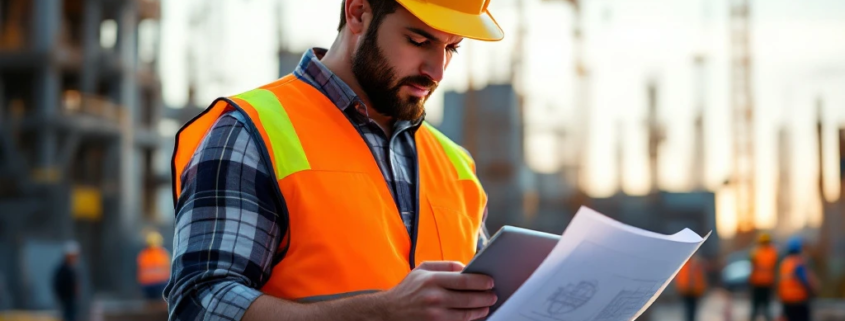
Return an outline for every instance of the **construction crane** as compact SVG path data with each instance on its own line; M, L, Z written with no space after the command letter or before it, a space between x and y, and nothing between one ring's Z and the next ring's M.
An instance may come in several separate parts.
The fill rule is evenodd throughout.
M666 140L665 129L658 116L658 85L654 80L650 80L647 87L648 109L648 114L646 123L648 134L648 150L650 178L650 193L654 195L660 191L659 178L659 165L660 147Z
M755 180L754 105L752 74L752 61L750 43L750 0L732 0L730 8L730 25L731 53L730 60L731 68L730 91L732 114L733 154L733 173L730 181L736 194L737 237L740 241L737 245L741 246L748 241L755 228L756 198Z
M525 108L524 104L525 100L524 63L524 53L525 39L527 35L527 20L525 17L525 1L517 0L516 6L517 6L516 12L518 17L517 35L511 58L510 75L510 80L517 95L518 103L518 110L520 129L519 141L525 142Z
M777 192L777 199L776 208L777 214L776 231L778 236L783 237L787 237L792 231L792 222L791 217L792 209L792 199L791 174L792 163L790 159L792 155L791 141L790 143L791 135L789 130L785 125L779 129L778 136L778 167Z
M705 178L705 143L704 120L704 112L706 104L705 100L706 94L706 87L704 74L706 59L703 54L694 55L695 79L695 86L694 90L696 94L695 109L696 114L694 124L693 156L692 163L692 189L698 191L702 191L706 189Z

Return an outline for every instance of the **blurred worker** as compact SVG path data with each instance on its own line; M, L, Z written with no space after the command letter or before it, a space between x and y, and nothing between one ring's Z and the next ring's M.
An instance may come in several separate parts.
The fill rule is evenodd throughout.
M176 213L173 274L165 293L173 320L444 320L482 319L496 300L491 277L458 273L485 241L486 194L479 183L471 155L425 121L425 103L444 76L444 71L464 38L492 41L503 39L503 32L487 10L490 0L340 0L338 35L329 49L308 48L295 71L279 80L243 94L216 100L211 106L179 131L172 164ZM310 19L300 28L315 28L320 19Z
M64 256L60 264L54 273L53 280L53 290L61 309L61 316L64 321L72 321L76 320L77 308L78 301L80 294L80 283L79 274L77 270L77 265L79 253L79 246L75 241L71 241L65 244L64 252Z
M772 315L770 309L770 304L772 297L772 293L775 282L776 271L778 260L778 254L777 249L771 242L771 236L767 233L762 233L758 238L758 245L751 253L750 259L752 270L749 277L749 281L751 288L751 320L754 321L758 315L762 315L766 321L772 320Z
M706 273L704 263L698 258L694 256L687 261L675 277L675 284L678 292L682 298L684 303L687 321L693 321L696 319L697 307L700 299L704 294L707 288Z
M789 240L787 247L787 254L780 265L778 287L778 295L783 307L783 314L787 321L809 321L811 313L810 308L810 300L813 294L815 287L814 280L810 271L802 254L803 245L801 239L796 237Z
M146 236L147 247L140 252L137 258L137 273L138 283L142 288L145 298L149 300L161 300L164 289L170 277L170 254L162 247L163 237L157 232L149 232Z

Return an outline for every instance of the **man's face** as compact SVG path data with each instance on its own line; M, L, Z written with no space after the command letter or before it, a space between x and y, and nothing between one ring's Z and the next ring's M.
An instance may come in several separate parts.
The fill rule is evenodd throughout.
M66 260L69 265L74 266L75 266L78 260L78 253L67 253L66 256Z
M381 114L399 120L415 120L422 116L425 102L441 81L445 69L456 52L462 38L433 29L429 27L400 6L395 13L385 16L379 25L375 26L371 24L362 39L359 47L353 55L352 71L371 103L371 107Z

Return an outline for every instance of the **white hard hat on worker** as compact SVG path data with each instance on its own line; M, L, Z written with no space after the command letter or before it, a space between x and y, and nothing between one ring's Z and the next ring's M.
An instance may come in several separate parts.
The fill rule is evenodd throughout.
M338 30L349 38L352 46L352 71L360 89L366 94L364 99L381 115L400 120L414 120L422 116L425 102L436 88L451 60L458 51L463 38L493 41L502 39L504 34L488 10L489 0L345 0Z

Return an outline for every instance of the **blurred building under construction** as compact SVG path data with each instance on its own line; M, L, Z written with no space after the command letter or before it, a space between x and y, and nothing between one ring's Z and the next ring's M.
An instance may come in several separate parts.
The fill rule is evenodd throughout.
M158 129L162 109L160 82L156 70L160 5L158 0L5 0L0 3L0 258L0 309L49 309L55 307L51 285L53 272L61 260L63 242L74 239L80 243L83 307L97 295L113 298L132 298L138 290L135 281L135 256L142 245L143 230L160 228L156 197L162 184L168 184L167 169L155 164L161 138Z
M539 173L532 170L525 164L523 142L517 95L510 84L497 84L462 93L450 92L445 93L443 120L439 127L442 132L463 146L470 146L475 150L472 154L475 160L479 177L488 194L489 213L487 225L492 233L503 225L517 225L560 234L581 206L588 206L625 223L661 233L674 233L688 227L701 234L714 231L713 239L719 240L715 233L716 220L715 195L711 191L699 190L682 193L673 193L660 190L657 181L659 150L663 134L657 117L657 86L652 83L647 88L649 95L650 116L646 121L650 144L649 151L653 183L651 192L643 196L628 195L621 191L609 197L601 198L589 197L570 178L576 174L571 172L578 166L561 168L557 173ZM701 252L704 256L714 258L719 254L719 244L717 240L703 245ZM472 104L477 108L475 126L467 122L469 116L467 110Z
M691 107L695 110L693 146L691 190L681 192L664 191L658 181L662 146L666 135L659 110L661 84L656 80L643 83L649 112L639 129L646 132L651 188L645 195L629 195L621 189L607 197L591 197L584 192L580 179L584 161L585 139L589 134L590 90L590 68L584 46L589 35L584 26L581 0L545 0L549 2L562 2L572 10L573 18L570 26L572 55L571 68L560 71L570 75L573 80L571 104L574 108L572 128L545 128L561 139L558 154L566 154L562 166L553 173L535 172L527 166L524 155L525 129L534 125L526 123L523 104L522 47L526 20L522 1L518 1L516 10L519 21L512 58L510 81L475 88L471 71L466 92L445 92L442 122L438 126L442 132L470 151L476 162L479 177L489 196L488 228L493 232L503 225L517 225L561 234L580 206L588 206L628 224L662 233L674 233L687 226L699 234L714 231L699 253L716 266L725 252L744 251L755 235L754 216L755 211L754 96L750 0L730 1L729 29L730 78L712 83L729 85L731 118L733 161L732 174L725 187L737 194L737 238L722 245L716 231L716 196L704 182L706 161L704 110L713 106L708 106L703 74L708 57L700 53L691 58L696 72L696 98ZM821 262L827 272L826 281L845 275L845 236L840 232L845 210L841 196L838 205L832 203L825 205L825 232L817 230L810 243L831 259ZM278 58L280 76L291 73L301 57L301 51L288 51L281 31ZM782 162L778 188L783 195L790 194L790 164L787 157L779 157ZM779 221L786 222L791 204L788 197L778 197ZM845 131L840 131L840 176L845 183ZM621 136L618 157L619 185L622 185L624 156ZM783 239L796 231L785 224L776 235ZM189 118L175 109L171 111L180 124ZM781 135L780 141L788 142L790 132L786 129ZM784 155L790 155L789 144L780 144Z

